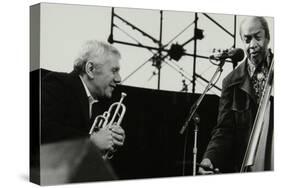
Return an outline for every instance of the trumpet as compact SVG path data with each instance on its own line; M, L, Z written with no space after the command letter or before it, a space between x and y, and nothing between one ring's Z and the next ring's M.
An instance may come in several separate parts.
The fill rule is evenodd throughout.
M121 94L121 98L119 102L116 102L111 105L108 110L101 115L98 115L95 119L93 124L89 132L90 135L94 133L95 131L100 129L102 128L106 128L111 129L114 125L120 126L121 123L123 119L124 115L126 111L126 106L122 103L127 94L123 92ZM115 152L115 150L113 151L107 151L105 155L104 154L104 158L111 159L113 156L113 152ZM113 113L114 108L115 109L114 113Z

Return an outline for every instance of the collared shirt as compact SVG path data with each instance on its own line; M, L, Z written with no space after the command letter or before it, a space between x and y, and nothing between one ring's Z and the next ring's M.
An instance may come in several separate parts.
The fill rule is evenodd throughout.
M247 62L248 68L248 72L251 79L254 74L256 70L257 66L258 65L254 64L248 57ZM270 65L269 61L271 61L267 58L269 58L267 54L267 57L265 61L261 66L266 69L268 70ZM258 72L260 72L259 70Z
M89 90L81 76L79 74L79 76L81 80L87 95L89 103L89 116L91 119L92 111L92 105L97 102L99 101L95 99L94 98L91 94Z
M250 59L248 59L248 72L251 79L252 85L253 88L257 99L258 104L259 103L262 93L264 89L265 84L267 75L268 73L268 62L266 61L262 63L263 64L257 66L257 65L250 61Z
M251 78L253 76L256 69L256 65L252 62L251 61L249 58L247 62L248 64L248 72Z

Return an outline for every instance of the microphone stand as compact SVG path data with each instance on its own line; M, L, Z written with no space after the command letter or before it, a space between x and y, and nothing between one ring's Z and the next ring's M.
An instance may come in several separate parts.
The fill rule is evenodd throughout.
M200 118L198 114L196 113L193 117L193 121L195 126L194 129L194 139L193 154L193 176L197 175L196 174L197 154L197 139L198 129L198 125L200 121Z
M200 121L200 117L199 116L196 112L198 108L206 94L212 86L213 82L219 73L222 72L222 68L225 63L225 59L222 58L214 74L208 83L208 84L203 92L200 96L191 107L189 115L183 126L180 131L180 134L183 134L190 123L192 119L195 125L194 132L194 138L193 157L193 176L197 175L196 174L197 147L197 141L198 125ZM183 159L185 162L185 154L186 146L184 149L184 159ZM184 166L183 164L183 176L184 174L185 164ZM187 134L186 137L187 139Z

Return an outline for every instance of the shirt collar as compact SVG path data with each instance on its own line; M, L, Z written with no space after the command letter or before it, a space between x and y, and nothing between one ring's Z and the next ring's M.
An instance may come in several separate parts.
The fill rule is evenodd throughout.
M251 78L253 76L256 68L256 65L252 62L251 61L249 58L247 62L248 66L248 72Z
M80 74L79 76L81 80L87 95L89 102L90 105L96 102L98 102L98 100L94 99L94 98L91 94L83 79L82 80L82 76Z
M248 72L251 79L254 74L256 70L257 66L258 65L254 64L248 57L247 61L248 60L247 62L248 66ZM268 59L264 60L264 63L263 61L261 66L265 67L267 70L269 67L269 62L266 60Z

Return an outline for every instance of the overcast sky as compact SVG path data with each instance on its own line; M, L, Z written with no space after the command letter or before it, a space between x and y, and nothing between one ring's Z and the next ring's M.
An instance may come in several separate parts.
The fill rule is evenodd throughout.
M107 41L110 32L111 16L111 7L89 6L58 4L51 4L42 4L41 11L41 42L40 55L41 68L43 68L55 71L70 72L73 67L73 61L77 56L81 44L87 40L92 39ZM189 83L192 78L193 62L193 58L188 56L184 56L177 62L166 58L161 69L161 83L160 88L164 90L179 91L182 89L182 80L185 79L188 86L188 91L192 92L192 85ZM208 19L208 18L199 12L198 28L203 29L204 38L197 43L197 54L205 56L211 56L213 48L220 49L226 49L231 47L234 42L233 38ZM115 13L122 17L156 39L159 39L160 25L160 10L154 10L135 9L125 8L115 8ZM163 44L166 44L194 21L194 12L184 12L163 10L163 27L162 36ZM150 51L142 48L119 44L114 44L120 51L122 55L121 66L121 77L124 79L139 66L145 63L154 54ZM123 83L125 85L157 89L157 85L158 77L152 73L157 71L150 60L146 64ZM115 27L113 32L115 40L134 43L137 41L145 45L156 47L158 46L150 39L144 36L115 17L114 23L122 30ZM216 69L208 60L197 58L196 73L209 80ZM208 14L233 34L234 28L234 16L222 14ZM172 42L182 44L193 37L194 23L184 32ZM227 63L220 79L216 86L221 87L222 80L232 69L232 65ZM198 78L196 84L196 92L202 92L207 83ZM193 52L193 42L189 42L185 47L186 52L192 54ZM238 31L236 31L237 36L236 41L236 47L243 48L239 36ZM271 31L271 35L273 39L273 19L267 17ZM220 95L220 92L216 89L212 89L209 93ZM237 16L237 27L243 17L244 16ZM172 66L181 69L182 74L170 67ZM273 48L273 40L271 39L270 47ZM184 74L185 78L181 75Z

